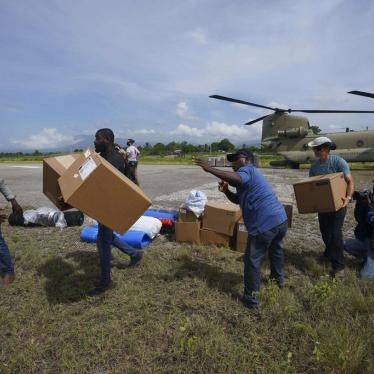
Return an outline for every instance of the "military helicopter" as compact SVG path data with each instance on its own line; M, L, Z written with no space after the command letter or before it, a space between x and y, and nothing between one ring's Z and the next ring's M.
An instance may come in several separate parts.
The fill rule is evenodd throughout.
M264 148L284 157L285 160L271 162L270 166L282 166L298 169L301 163L309 163L315 159L314 152L307 145L310 141L319 136L324 135L328 136L336 145L336 150L331 152L341 156L347 161L365 162L374 161L374 130L354 131L347 128L345 132L341 132L322 134L314 134L307 118L301 116L289 115L294 112L311 113L374 113L374 111L340 110L310 110L280 109L219 95L211 95L210 98L221 100L272 110L274 113L268 114L248 122L244 125L250 125L263 120L262 131L261 144ZM374 94L367 93L362 91L352 91L351 93L374 98Z

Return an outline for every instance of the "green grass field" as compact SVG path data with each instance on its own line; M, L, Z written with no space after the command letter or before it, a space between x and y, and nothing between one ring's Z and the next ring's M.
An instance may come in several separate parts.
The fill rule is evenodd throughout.
M314 215L295 215L293 227L285 240L287 286L281 290L267 280L270 270L266 261L263 267L264 284L260 293L261 307L258 313L245 309L239 301L242 291L243 264L239 254L226 248L192 246L178 244L165 237L157 238L147 250L143 261L138 268L128 268L128 258L114 249L112 267L114 286L103 296L94 298L84 295L95 283L99 277L98 257L94 244L81 243L79 239L80 228L68 228L62 231L52 228L27 229L4 226L3 231L15 260L17 279L12 286L0 288L0 324L1 328L0 373L80 372L101 373L165 373L184 372L205 373L280 372L301 373L374 373L374 317L374 282L359 279L356 274L357 262L352 258L347 259L347 273L343 279L333 280L327 276L328 267L318 262L322 247ZM345 226L352 227L352 213Z

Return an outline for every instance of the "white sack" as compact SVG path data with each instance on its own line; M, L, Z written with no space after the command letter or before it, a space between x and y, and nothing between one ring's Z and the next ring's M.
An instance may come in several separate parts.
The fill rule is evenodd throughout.
M202 191L191 190L185 202L185 207L189 210L191 211L198 217L204 212L205 206L208 201L207 197Z
M145 233L152 239L160 232L162 225L162 223L158 218L145 216L141 216L133 225L129 230L137 231L141 231Z

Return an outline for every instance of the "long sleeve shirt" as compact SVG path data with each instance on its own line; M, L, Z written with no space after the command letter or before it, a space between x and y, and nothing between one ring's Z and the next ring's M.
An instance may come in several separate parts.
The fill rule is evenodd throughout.
M16 196L15 195L6 184L4 180L5 179L0 178L0 191L7 200L9 201L13 199L15 199Z

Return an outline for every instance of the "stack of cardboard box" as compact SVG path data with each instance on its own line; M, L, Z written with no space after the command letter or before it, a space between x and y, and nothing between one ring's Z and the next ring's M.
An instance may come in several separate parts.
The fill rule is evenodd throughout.
M187 242L206 245L212 244L217 245L229 246L233 241L235 233L236 224L241 215L239 207L233 204L229 204L217 202L213 202L206 204L203 216L198 218L194 213L188 210L184 206L180 206L178 222L176 224L176 240L179 242Z
M218 202L210 202L206 204L202 217L197 218L195 214L187 209L182 205L179 210L179 217L176 226L176 241L181 242L186 242L205 245L216 245L229 246L239 252L244 252L247 246L248 232L242 218L239 206L230 203ZM287 214L288 222L288 226L291 227L292 219L292 200L283 200L282 202Z
M200 234L201 243L205 245L211 244L228 246L233 243L234 239L236 225L241 215L240 206L229 203L215 202L208 202L205 207Z
M237 224L236 241L235 246L235 250L244 253L246 249L248 240L248 232L246 227L242 218L241 217Z
M176 241L179 242L187 242L191 243L200 244L201 243L200 239L201 217L197 217L193 212L189 210L182 204L179 209L178 220L175 225Z
M78 209L113 230L121 234L128 230L151 204L151 200L143 193L141 189L98 154L88 149L83 154L67 156L45 159L43 163L43 191L46 195L59 209L63 210L73 207Z

